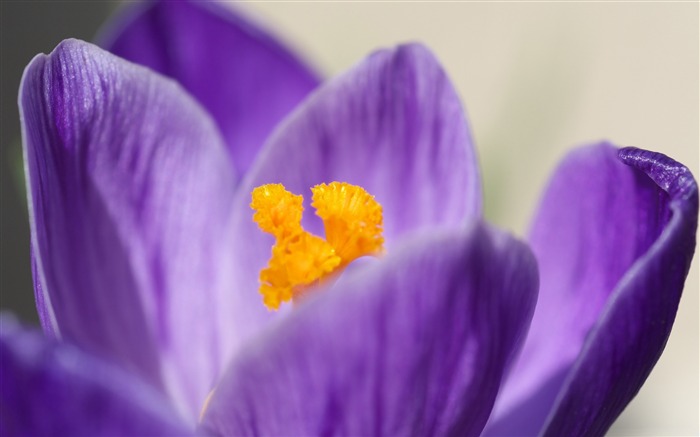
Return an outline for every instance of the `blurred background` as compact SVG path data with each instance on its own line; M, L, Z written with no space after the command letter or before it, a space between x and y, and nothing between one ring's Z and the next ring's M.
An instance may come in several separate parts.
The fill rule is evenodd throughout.
M699 3L635 2L561 2L519 2L419 3L397 2L357 3L275 2L238 4L238 8L299 51L327 77L341 72L375 49L405 41L422 41L434 50L457 87L468 113L481 161L484 178L486 214L491 221L523 237L549 174L563 155L572 147L601 139L661 151L686 164L698 178L699 142ZM22 70L36 53L49 53L60 40L70 37L90 40L119 2L0 2L0 168L1 184L0 285L2 310L14 312L27 322L37 323L29 264L29 239L16 99ZM696 253L675 326L665 352L643 389L611 430L611 435L699 435L699 341L698 261Z

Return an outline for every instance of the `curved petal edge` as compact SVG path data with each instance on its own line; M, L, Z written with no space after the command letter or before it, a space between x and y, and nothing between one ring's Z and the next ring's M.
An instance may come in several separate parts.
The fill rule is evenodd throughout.
M219 435L478 435L487 420L502 377L527 330L537 294L537 266L528 246L479 223L467 230L430 233L403 244L385 258L360 268L331 288L316 290L283 321L272 327L252 343L235 360L216 389L203 419L204 430Z
M223 310L231 288L220 279L221 265L228 265L230 246L221 237L228 223L236 180L223 141L210 116L173 81L113 55L93 45L79 40L64 40L48 55L38 55L25 69L19 99L25 161L37 306L45 331L120 365L170 394L180 408L195 417L225 359L229 329L221 328L231 320Z
M230 3L209 1L179 0L127 5L105 28L100 38L100 44L111 52L130 61L146 66L177 81L205 107L215 120L225 139L238 174L244 174L254 160L266 138L280 120L321 82L316 73L263 28L245 17L244 11L236 11Z
M143 382L75 348L21 327L9 315L0 315L0 412L0 429L3 435L29 435L46 436L51 435L92 436L129 435L167 436L193 435L193 429L188 429L171 406L167 404L167 400Z
M632 148L625 148L618 151L620 160L648 177L669 196L668 205L670 216L659 237L625 274L612 294L608 305L590 334L577 361L568 377L542 432L545 436L574 435L603 435L629 402L638 392L662 353L672 328L681 295L695 249L698 218L698 192L697 183L687 168L663 154Z

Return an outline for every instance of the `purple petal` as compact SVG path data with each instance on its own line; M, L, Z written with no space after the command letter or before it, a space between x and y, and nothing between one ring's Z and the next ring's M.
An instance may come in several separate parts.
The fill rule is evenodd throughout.
M38 307L43 320L51 321L51 332L92 352L113 360L169 393L180 409L195 417L225 359L220 344L229 340L217 337L222 318L214 309L225 306L227 290L218 278L219 262L226 262L227 241L221 239L229 214L235 179L227 160L225 147L211 119L173 82L83 42L72 40L62 42L50 56L38 55L26 69L20 92L20 102L28 179L32 239Z
M3 436L77 436L136 435L161 436L194 435L182 422L167 401L150 387L137 379L70 346L46 339L38 333L23 329L6 315L0 318L0 416L0 427Z
M260 28L227 8L214 2L180 1L161 1L145 5L139 4L127 8L112 22L102 45L116 55L151 68L158 72L175 79L203 105L215 119L228 144L237 170L243 174L252 163L264 141L275 125L313 89L318 85L317 76L287 49Z
M34 293L35 301L39 318L40 324L45 334L50 337L56 337L57 333L55 332L54 327L56 325L56 321L52 320L53 314L52 309L46 300L38 271L36 260L32 249L31 254L31 265L34 288Z
M531 244L540 264L541 278L540 298L522 355L497 404L496 417L490 431L494 436L516 431L521 435L538 434L547 420L544 433L550 435L602 435L638 391L662 352L671 329L694 249L698 210L697 186L689 170L664 155L633 149L619 150L603 144L574 152L557 171L544 198L531 235Z
M466 219L480 215L481 193L478 164L463 110L458 95L433 54L423 45L411 44L376 52L344 74L326 83L286 120L270 139L260 159L252 169L241 195L247 199L253 188L265 183L282 182L290 191L308 196L310 187L319 183L337 180L359 185L375 196L384 208L385 235L389 241L408 232L440 226L462 226ZM306 225L321 233L319 222L308 221Z
M632 267L622 279L612 297L612 301L593 330L565 385L545 428L544 435L603 434L639 390L663 351L674 321L684 284L694 253L698 214L698 194L696 182L687 168L664 155L632 148L620 150L620 159L628 165L647 174L670 198L664 211L646 211L653 215L658 214L668 220L661 234L649 249Z
M505 369L528 326L537 295L537 267L531 253L523 243L478 224L469 231L442 231L405 244L381 261L361 269L331 289L321 291L293 311L290 316L247 347L229 369L215 391L202 423L205 430L220 435L477 435L485 424Z
M389 249L402 236L411 232L443 226L460 227L469 219L480 215L481 194L477 161L460 101L449 80L433 55L422 45L405 45L395 49L376 52L346 73L326 83L289 117L272 136L237 194L237 210L248 210L251 189L262 184L282 182L291 192L305 195L306 211L304 221L305 229L324 236L322 225L310 208L311 187L322 182L341 181L362 186L382 203L384 214L384 232ZM272 240L257 229L251 214L237 216L236 240L244 249L242 259L234 265L236 281L244 291L237 306L251 321L246 325L253 329L266 312L257 291L258 273L268 262Z

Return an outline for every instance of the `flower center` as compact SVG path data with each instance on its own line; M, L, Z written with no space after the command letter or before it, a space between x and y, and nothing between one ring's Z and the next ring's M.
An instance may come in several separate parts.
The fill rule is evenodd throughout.
M312 206L316 209L316 213L323 221L326 239L316 236L302 229L303 196L290 193L282 184L268 184L253 189L251 208L255 211L253 219L263 231L272 234L276 239L268 266L260 272L260 292L263 297L263 302L269 309L277 310L282 302L296 301L302 297L310 286L317 284L333 273L341 271L352 261L362 256L379 254L383 251L382 222L382 206L361 187L339 182L317 185L312 188Z

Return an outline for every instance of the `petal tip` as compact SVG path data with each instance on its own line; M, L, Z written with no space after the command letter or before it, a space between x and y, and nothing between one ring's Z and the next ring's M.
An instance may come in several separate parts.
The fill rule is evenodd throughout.
M621 161L628 165L644 172L656 183L673 198L679 198L685 201L690 201L694 206L697 211L698 197L698 190L697 183L693 175L687 167L662 153L650 151L633 147L626 147L618 150L618 156Z

